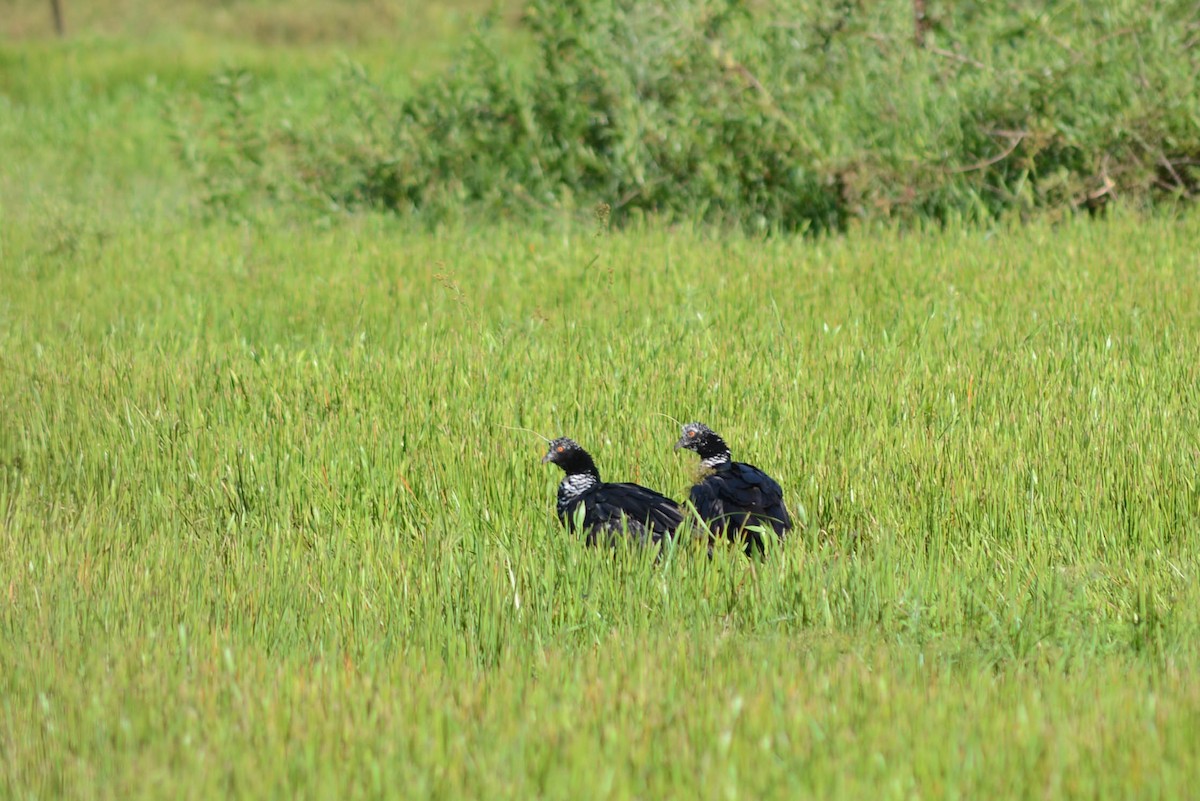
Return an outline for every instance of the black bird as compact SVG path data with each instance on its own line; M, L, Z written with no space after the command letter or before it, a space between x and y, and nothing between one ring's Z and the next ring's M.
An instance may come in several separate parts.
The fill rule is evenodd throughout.
M556 463L566 474L559 486L556 505L558 517L573 534L576 529L576 514L581 505L583 509L582 525L588 546L596 545L601 534L607 543L615 543L616 537L626 531L643 545L648 540L658 545L664 537L670 537L683 520L682 513L675 502L657 492L633 483L604 483L591 456L575 441L564 437L552 441L542 463Z
M707 523L714 538L726 537L735 541L745 535L747 552L763 550L762 538L758 531L746 530L747 525L773 529L781 539L791 527L791 520L783 500L782 489L776 481L753 465L732 461L730 450L722 438L702 423L688 423L682 427L682 435L675 448L685 448L699 453L704 474L691 489L690 500L700 515Z

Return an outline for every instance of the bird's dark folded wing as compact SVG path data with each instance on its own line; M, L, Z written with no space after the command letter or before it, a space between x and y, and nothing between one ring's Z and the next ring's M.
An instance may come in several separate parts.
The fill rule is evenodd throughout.
M636 542L643 543L650 539L654 539L653 532L644 524L631 517L619 507L604 503L599 503L589 507L587 519L584 524L588 545L595 545L602 540L607 544L614 544L616 537L627 534Z
M790 528L791 522L783 500L783 492L779 484L767 474L752 465L740 463L737 466L739 476L746 486L754 489L749 493L755 497L754 514L775 521L777 530Z
M790 519L783 504L781 488L773 479L751 465L734 463L727 468L718 470L693 487L691 499L703 518L711 523L715 532L730 526L736 528L755 524L755 519L770 523L779 534L790 527Z
M602 491L603 502L620 508L628 517L641 523L646 523L652 528L664 534L672 533L682 523L682 514L675 502L657 492L636 484L628 483L614 483L605 485Z
M723 520L726 515L726 511L721 490L721 482L713 476L694 485L691 490L690 495L691 502L704 521Z
M751 465L744 465L753 476L753 480L763 487L764 491L775 496L782 497L782 489L777 481L763 471Z

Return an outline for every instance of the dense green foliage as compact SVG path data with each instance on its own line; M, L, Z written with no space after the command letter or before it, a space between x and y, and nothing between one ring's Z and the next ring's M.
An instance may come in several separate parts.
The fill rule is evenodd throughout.
M282 163L265 165L254 147L222 165L226 176L257 175L256 189L278 196L281 185L335 206L371 204L435 219L472 209L528 218L607 202L618 223L642 212L789 230L843 229L850 220L868 218L983 219L1009 212L1096 210L1117 197L1138 205L1193 196L1200 178L1200 93L1194 90L1200 62L1200 17L1194 3L1102 3L930 4L921 47L915 43L912 7L907 3L702 0L592 2L533 0L522 19L531 40L526 58L514 59L493 49L489 33L478 35L448 74L426 80L411 96L379 90L354 68L335 78L336 103L319 123L283 129L268 109L253 123L257 141L276 139L288 147ZM247 142L240 106L221 129L225 141Z

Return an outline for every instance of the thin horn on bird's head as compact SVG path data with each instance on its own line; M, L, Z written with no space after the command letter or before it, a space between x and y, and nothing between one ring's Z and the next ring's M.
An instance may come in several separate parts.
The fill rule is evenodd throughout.
M663 417L669 420L682 427L683 424L677 419L667 414L659 412L652 412L656 416Z
M500 424L500 427L512 430L525 432L533 434L549 444L552 440L536 431L527 428Z

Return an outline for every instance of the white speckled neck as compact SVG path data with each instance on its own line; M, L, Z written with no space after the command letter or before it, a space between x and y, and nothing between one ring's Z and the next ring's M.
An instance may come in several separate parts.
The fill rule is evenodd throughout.
M727 451L719 454L703 458L700 463L703 468L708 469L714 469L724 464L728 463L731 459L731 454Z
M562 497L569 500L575 498L593 488L599 481L598 477L589 473L578 473L565 476L560 485L560 493Z

